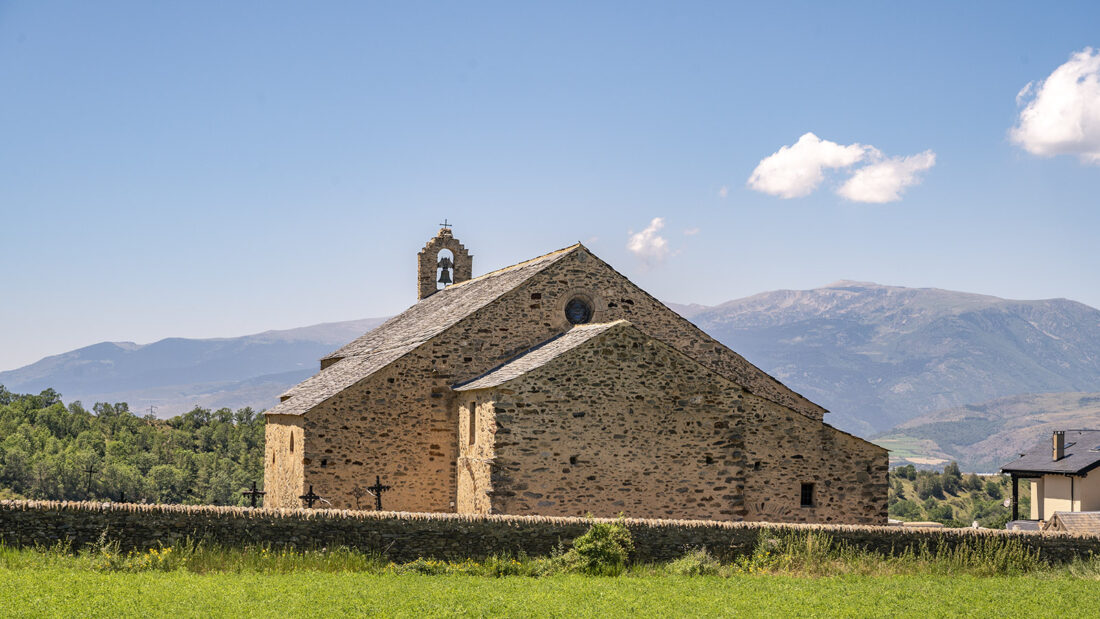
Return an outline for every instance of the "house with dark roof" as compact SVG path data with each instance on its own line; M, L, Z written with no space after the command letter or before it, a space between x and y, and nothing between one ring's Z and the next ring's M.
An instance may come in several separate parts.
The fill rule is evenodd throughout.
M1100 510L1100 439L1100 430L1059 430L1052 433L1051 443L1039 443L1015 460L1003 466L1001 472L1011 475L1012 481L1012 521L1019 520L1018 499L1018 487L1020 478L1029 480L1031 488L1030 520L1047 521L1057 512L1088 512Z
M310 488L326 507L365 508L376 477L385 485L384 508L399 511L653 517L885 524L888 462L886 450L825 424L825 410L779 382L643 291L579 244L473 278L472 257L445 227L417 255L417 304L322 359L320 372L286 392L278 405L266 412L265 488L268 507L299 507Z

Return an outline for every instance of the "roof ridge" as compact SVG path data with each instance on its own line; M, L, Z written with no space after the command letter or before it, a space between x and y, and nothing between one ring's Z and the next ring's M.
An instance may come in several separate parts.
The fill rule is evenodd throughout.
M569 246L507 266L499 268L494 270L451 285L439 291L441 292L455 288L493 276L497 274L521 267L528 264L560 253L564 253L579 247L584 247L579 242Z

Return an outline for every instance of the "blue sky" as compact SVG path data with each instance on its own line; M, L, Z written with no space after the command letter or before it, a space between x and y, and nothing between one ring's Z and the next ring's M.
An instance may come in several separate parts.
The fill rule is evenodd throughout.
M473 253L476 274L580 241L663 300L712 304L776 288L812 288L840 279L964 290L1014 298L1067 297L1100 307L1100 165L1088 159L1098 127L1089 125L1077 142L1052 136L1048 111L1073 109L1045 79L1100 41L1100 5L1089 3L564 3L296 3L0 2L0 370L98 341L225 336L399 312L415 300L414 255L446 216ZM802 155L770 160L782 168L755 190L748 181L765 160L809 133L817 138ZM1039 117L1021 139L1012 137L1030 100ZM1084 119L1100 116L1089 90L1075 100ZM893 187L849 185L861 169ZM818 164L833 150L855 160ZM783 190L793 164L801 186Z

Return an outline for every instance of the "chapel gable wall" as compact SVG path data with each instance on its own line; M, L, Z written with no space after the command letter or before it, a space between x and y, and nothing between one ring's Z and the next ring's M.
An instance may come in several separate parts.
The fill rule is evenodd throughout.
M541 292L540 302L550 313L550 319L558 321L563 330L569 327L563 316L565 304L574 296L591 299L595 314L591 322L608 322L619 319L627 319L642 331L663 341L728 379L741 382L737 377L750 376L759 378L748 390L798 411L812 419L823 420L823 411L801 396L789 390L687 320L658 301L608 265L586 251L581 249L555 264L530 285L532 290Z
M762 398L750 395L740 405L744 410L744 437L748 467L745 497L749 520L759 521L864 524L887 524L888 454L884 449L822 423L814 421ZM811 506L802 506L802 486L813 483Z
M682 355L630 328L614 329L536 370L496 388L473 391L460 396L469 407L475 405L492 421L492 456L490 490L492 513L562 516L592 515L612 517L622 512L631 517L739 520L744 517L743 491L745 463L734 407L745 394L734 384L718 380Z

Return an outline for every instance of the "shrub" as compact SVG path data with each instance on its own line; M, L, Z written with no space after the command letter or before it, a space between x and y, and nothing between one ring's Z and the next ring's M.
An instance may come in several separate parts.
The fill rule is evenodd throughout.
M939 504L927 512L927 517L930 520L947 524L954 520L954 516L953 511L950 505L946 504Z
M944 498L942 482L938 475L928 475L919 477L915 485L918 496L923 499L934 497L942 499Z
M965 478L964 486L969 490L974 491L978 491L982 490L983 486L980 478L976 474L972 473Z
M670 573L683 576L714 575L720 573L721 563L704 549L695 549L670 563L667 568Z
M985 490L986 494L993 499L1002 499L1003 497L1002 489L1000 484L992 480L985 483Z
M593 523L588 531L574 540L572 548L561 558L568 569L588 574L617 575L622 573L634 548L631 533L621 520L614 522L601 522Z
M922 511L920 506L913 501L902 499L889 507L889 515L902 520L916 520L920 518Z

